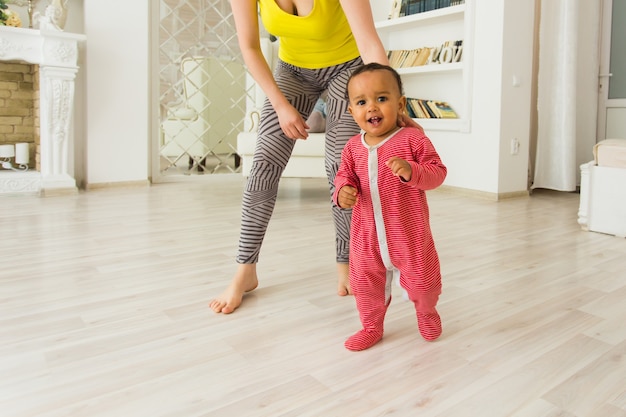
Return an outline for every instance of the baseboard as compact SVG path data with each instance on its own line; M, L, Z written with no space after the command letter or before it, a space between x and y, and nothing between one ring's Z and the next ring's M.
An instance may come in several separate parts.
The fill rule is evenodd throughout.
M88 191L93 190L113 188L126 188L145 187L149 187L151 184L151 182L147 180L141 180L139 181L128 181L116 182L96 183L86 184L85 189Z
M75 187L73 188L52 188L42 189L40 193L40 197L59 197L75 195L79 193L79 189Z
M528 190L522 191L502 193L494 193L451 186L443 185L435 190L441 192L481 199L497 202L501 200L524 197L529 197L530 194Z

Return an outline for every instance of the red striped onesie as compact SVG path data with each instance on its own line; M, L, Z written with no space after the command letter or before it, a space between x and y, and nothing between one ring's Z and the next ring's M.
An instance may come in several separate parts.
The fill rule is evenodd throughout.
M369 348L382 338L384 317L391 298L391 283L399 274L399 282L415 305L419 331L426 340L435 340L441 333L441 320L435 308L441 291L441 278L439 261L429 224L429 212L425 191L436 188L442 184L447 174L447 170L429 139L418 128L402 128L374 147L366 144L361 134L352 137L343 150L341 165L334 182L336 188L332 199L337 204L338 191L348 184L358 189L358 203L353 207L351 228L349 265L350 271L350 285L354 294L363 329L344 342L349 350L361 350ZM407 182L396 176L384 163L393 156L404 159L412 166L411 180Z

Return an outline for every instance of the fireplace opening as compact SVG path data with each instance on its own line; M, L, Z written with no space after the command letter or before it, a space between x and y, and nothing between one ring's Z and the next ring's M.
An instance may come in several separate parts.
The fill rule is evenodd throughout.
M27 143L29 155L28 160L28 167L32 170L39 170L40 124L39 65L18 61L2 61L0 65L0 145L14 145L20 143ZM0 165L0 170L4 169Z

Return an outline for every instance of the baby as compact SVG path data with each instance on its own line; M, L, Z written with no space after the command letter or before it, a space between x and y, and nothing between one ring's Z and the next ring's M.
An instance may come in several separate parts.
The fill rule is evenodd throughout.
M429 139L416 127L398 127L398 120L405 110L407 97L403 96L401 78L393 68L374 62L355 69L348 82L349 111L362 130L360 134L351 138L343 150L341 164L334 183L336 187L333 197L334 203L345 209L353 209L349 258L350 286L354 294L363 329L346 340L345 348L356 351L367 349L382 340L384 316L391 299L391 285L396 277L415 307L419 331L423 338L429 341L437 339L442 331L441 320L436 308L441 289L440 265L429 223L429 212L425 190L435 189L443 183L447 170Z

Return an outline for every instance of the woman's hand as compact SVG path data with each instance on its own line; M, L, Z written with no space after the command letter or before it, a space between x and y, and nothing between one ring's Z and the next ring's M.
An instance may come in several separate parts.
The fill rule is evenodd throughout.
M413 119L406 114L402 113L398 115L398 123L397 121L398 126L403 127L412 127L417 128L421 131L424 132L424 128L420 125Z
M308 139L308 131L309 127L296 109L291 104L287 103L279 108L275 108L279 121L280 126L286 136L292 139Z

